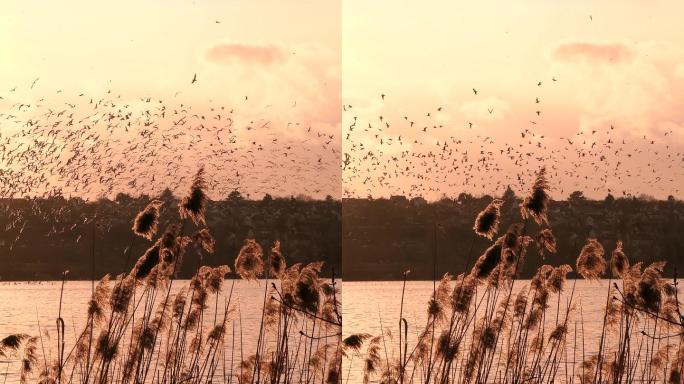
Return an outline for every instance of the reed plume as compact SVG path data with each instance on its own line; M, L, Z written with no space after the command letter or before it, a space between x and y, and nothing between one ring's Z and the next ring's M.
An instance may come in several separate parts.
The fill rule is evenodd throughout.
M269 276L275 278L281 278L286 268L286 262L284 257L281 252L281 246L280 241L276 240L273 246L269 255Z
M559 341L560 340L564 337L567 332L567 326L564 324L560 324L556 326L556 327L551 333L549 336L550 341L551 340L555 340Z
M527 308L527 303L528 305L527 298L528 292L526 287L523 287L518 293L514 301L513 306L513 317L518 319L522 319L524 317L525 311Z
M208 199L205 190L207 186L204 167L200 167L194 177L189 194L182 199L179 205L179 212L181 219L189 218L197 225L202 225L206 224L205 216L207 201Z
M30 338L29 334L15 334L9 335L4 338L0 341L0 357L7 357L11 354L16 352L21 346L22 342Z
M244 243L235 261L235 270L240 276L242 278L246 280L255 280L262 276L264 271L263 252L261 245L259 245L255 239L247 238L249 239L245 239Z
M544 228L538 232L535 238L537 246L539 250L540 255L544 256L544 252L556 253L557 249L556 239L551 229L549 228Z
M115 358L119 351L119 347L118 343L107 330L103 330L99 336L96 345L96 351L101 357L105 362L110 362Z
M521 214L524 219L531 217L536 223L540 225L544 223L548 224L548 219L547 214L550 197L548 193L549 185L546 175L546 170L543 166L538 172L534 183L530 193L523 201L520 205Z
M214 252L215 243L215 239L207 228L203 228L196 233L194 239L197 244L199 244L202 249L206 252L210 254Z
M175 247L176 243L176 238L179 234L180 227L176 224L173 224L168 226L161 237L161 245L162 249L171 249Z
M622 278L624 274L630 267L629 260L625 254L623 250L623 245L622 241L617 241L616 247L613 251L611 255L610 264L612 275L617 278Z
M201 266L197 274L198 278L197 281L201 284L203 289L210 293L215 294L220 292L226 275L231 271L230 267L226 265L222 265L214 268L207 266Z
M446 315L445 310L451 302L451 289L449 285L452 277L449 273L445 273L436 288L428 304L428 313L435 322L440 322L444 321Z
M664 266L664 262L656 262L645 268L638 283L638 301L641 307L644 308L653 313L659 313L663 298L662 290L663 284L661 277Z
M25 344L23 352L21 357L20 382L22 384L28 383L29 376L34 370L34 368L38 362L38 346L37 348L38 337L33 336L28 339Z
M146 278L151 272L154 267L159 263L160 259L160 242L157 242L147 250L138 260L133 268L130 273L135 279L140 280Z
M604 248L595 238L590 238L583 247L577 260L577 270L585 279L592 280L597 280L604 274L606 267L606 262L604 258Z
M364 360L364 364L363 377L364 384L370 383L372 374L374 374L378 368L381 364L382 360L380 353L381 349L380 343L382 339L382 336L376 336L371 339L367 348L366 355Z
M470 274L475 278L482 280L487 278L497 266L501 262L502 254L503 239L499 238L496 242L489 247L485 251L477 260L474 266L471 270Z
M100 280L95 289L92 297L89 302L88 309L88 315L92 317L96 324L100 323L104 320L105 316L105 310L104 306L109 298L109 282L110 276L107 274Z
M358 353L366 340L370 339L371 335L367 333L359 333L357 334L353 334L343 339L342 343L343 347L342 348L342 352L346 357L349 352Z
M569 273L572 271L572 267L566 264L553 268L547 280L547 286L550 292L555 293L560 293L563 289L563 287L566 281L567 275Z
M295 286L294 296L296 304L301 308L310 313L317 313L320 302L320 294L319 289L321 285L321 281L318 276L322 266L322 262L317 262L315 263L311 263L302 268Z
M163 204L163 202L159 200L152 200L145 208L145 209L138 213L134 220L132 230L137 235L150 240L154 237L157 231L158 227L160 213L160 209Z
M342 376L341 372L342 362L342 355L341 350L342 349L338 348L333 357L328 364L325 384L338 384L342 382Z
M680 336L680 341L678 350L675 355L675 359L671 365L670 371L668 375L668 384L672 384L681 383L684 377L682 374L682 370L684 370L684 341Z
M126 311L132 297L135 284L135 278L130 275L126 276L120 275L110 295L110 306L113 312L121 313Z
M499 229L501 212L500 211L503 201L499 199L495 199L491 202L490 202L484 210L480 212L476 218L473 229L477 235L484 237L491 240L498 230Z
M463 313L468 310L476 292L477 283L477 279L470 275L460 275L455 284L451 297L453 310L459 313Z

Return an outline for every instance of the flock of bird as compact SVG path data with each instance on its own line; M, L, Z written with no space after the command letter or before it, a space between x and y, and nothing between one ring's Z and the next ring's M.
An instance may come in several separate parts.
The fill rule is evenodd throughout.
M542 94L531 100L530 121L514 135L487 134L487 121L465 121L457 127L439 118L450 106L439 106L418 116L359 116L353 105L344 103L342 135L329 125L320 127L268 117L264 107L264 117L238 113L250 100L245 96L244 105L222 106L211 101L197 105L147 97L127 100L108 91L103 95L70 94L59 90L36 96L36 78L20 97L16 86L0 94L0 198L64 196L78 196L87 198L112 197L119 192L154 195L168 187L178 195L186 191L196 170L202 164L208 172L210 197L220 200L236 189L255 199L267 193L276 196L303 194L315 197L329 195L348 197L386 196L395 194L438 198L464 192L499 194L509 185L517 192L524 192L540 167L545 166L557 198L563 198L575 190L596 194L611 193L617 197L637 194L641 185L650 193L679 196L684 162L681 143L670 143L671 131L660 137L627 137L612 124L556 137L545 127ZM556 77L536 83L537 89L557 83ZM25 222L18 218L10 223L20 234ZM379 94L377 102L383 105L392 95ZM472 87L472 98L482 97L482 91ZM495 106L489 106L486 111L492 115ZM198 81L195 74L190 86Z
M287 104L293 110L291 123L288 116L273 116L268 106L260 106L246 97L238 105L226 106L210 100L193 104L177 101L178 92L167 100L145 96L130 100L109 90L99 96L58 90L42 92L37 78L29 85L0 92L0 210L4 218L5 239L0 243L11 249L21 239L25 229L35 217L52 224L52 231L46 234L72 232L76 226L89 225L92 219L85 217L75 223L63 221L69 216L68 205L47 209L42 199L56 196L88 199L113 198L118 194L157 196L167 188L180 198L187 192L199 167L205 166L209 198L216 200L226 199L234 190L246 197L258 200L267 193L274 197L303 196L318 198L340 195L340 133L327 124L296 121L296 103ZM99 218L100 231L108 231L107 218ZM12 198L25 198L29 205L12 203ZM194 74L190 86L199 81Z
M441 115L449 112L449 105L437 106L418 115L399 114L395 105L387 106L392 96L382 92L375 100L379 114L374 115L348 104L343 105L343 138L345 151L343 155L343 196L360 198L396 195L431 198L454 197L460 192L501 195L508 186L519 194L525 194L534 178L534 174L543 166L547 168L554 198L563 199L576 190L596 198L603 198L609 193L616 197L647 195L662 198L669 195L681 196L684 177L684 143L673 142L672 130L657 137L635 136L612 123L560 134L543 119L543 88L559 84L556 77L530 84L539 94L529 101L529 118L526 124L509 128L505 135L487 119L458 122L451 118L445 120ZM483 101L483 91L473 87L469 97ZM494 112L494 105L487 107L488 115Z
M210 197L219 200L236 190L257 200L267 193L276 196L305 195L322 198L327 194L340 195L340 135L328 126L305 122L287 122L283 116L268 116L268 105L260 113L240 114L240 107L247 109L251 101L245 96L244 105L224 106L211 101L193 104L145 97L129 100L108 91L103 95L72 94L58 90L48 95L19 97L16 87L0 94L0 198L55 195L91 198L110 197L120 192L153 195L168 187L177 194L185 193L197 169L203 164L210 178ZM250 105L251 111L262 107ZM29 90L34 93L34 82ZM198 81L196 74L191 83Z

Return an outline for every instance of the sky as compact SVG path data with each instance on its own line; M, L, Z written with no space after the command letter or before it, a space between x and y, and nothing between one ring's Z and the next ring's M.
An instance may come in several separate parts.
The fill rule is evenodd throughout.
M577 189L592 197L646 195L660 198L684 195L684 108L684 33L677 33L684 5L675 1L546 2L527 0L515 3L431 1L422 2L358 1L121 1L104 5L86 1L44 2L28 7L25 2L9 0L0 4L0 171L0 194L60 193L93 197L121 192L154 194L167 186L183 194L199 164L207 166L217 198L237 189L255 198L264 194L351 197L402 195L438 198L465 192L497 195L510 185L520 194L528 189L538 168L547 167L555 198L564 198Z
M104 91L112 87L136 94L154 92L166 95L170 92L183 91L202 101L209 97L223 97L227 100L243 94L265 93L255 81L265 78L263 67L289 64L310 65L310 72L330 70L321 61L331 60L327 65L334 68L336 63L327 56L340 57L339 2L294 1L287 4L277 1L248 2L242 1L120 1L106 5L85 1L45 2L29 7L23 1L3 1L0 43L4 52L0 80L5 84L26 84L40 76L40 85L46 88L69 87L84 91ZM187 85L195 72L205 87L188 89ZM291 73L285 81L291 81L314 73ZM270 68L271 76L283 75L284 68ZM241 92L226 92L230 85ZM268 96L280 96L272 88ZM289 58L303 53L303 58ZM264 60L270 54L273 60Z
M345 160L344 182L345 196L422 195L431 198L454 196L463 190L478 194L501 194L508 184L521 194L526 192L540 166L547 166L555 198L564 198L576 189L594 197L648 194L660 198L671 195L683 197L684 109L684 33L680 33L678 17L684 10L684 3L673 1L650 3L634 1L514 2L458 2L446 1L406 2L399 6L395 2L347 0L343 4L343 128Z
M0 4L0 98L0 110L13 117L0 126L0 133L11 134L26 128L25 121L43 116L44 128L48 125L45 113L69 105L67 114L74 112L78 123L107 106L115 113L123 109L134 117L144 113L159 99L169 111L188 111L185 140L175 140L169 154L187 151L187 141L201 141L194 146L208 151L210 132L204 135L192 115L212 114L224 106L223 123L230 110L233 150L232 159L266 145L276 136L292 148L287 160L273 150L260 156L280 164L279 176L249 169L260 166L254 159L214 172L217 179L238 173L251 175L239 184L221 186L221 194L237 187L258 198L265 193L276 195L305 194L317 197L340 194L340 153L341 7L339 1L166 1L121 1L106 3L86 1L40 2L27 6L26 2L9 0ZM107 140L117 160L125 163L132 143L143 128L135 126L126 131L109 127L101 120L90 129L103 135L98 140ZM151 173L138 172L129 164L121 178L137 178L149 186L147 193L164 185L158 178L152 183ZM183 165L174 178L186 175L185 187L196 167ZM112 188L93 182L87 189L90 194ZM59 188L68 177L56 175L50 185ZM158 118L156 131L163 131L171 123ZM27 141L47 133L42 130L20 138ZM316 164L298 166L284 164L294 158L300 163L312 162ZM159 147L161 136L149 140L149 147ZM324 133L329 143L324 149L317 141ZM219 167L208 159L200 159L210 168ZM65 158L73 153L67 145ZM158 162L168 163L162 153ZM113 192L125 187L115 184ZM295 177L300 183L286 183ZM79 124L75 124L66 130L78 129ZM66 188L76 194L84 192Z

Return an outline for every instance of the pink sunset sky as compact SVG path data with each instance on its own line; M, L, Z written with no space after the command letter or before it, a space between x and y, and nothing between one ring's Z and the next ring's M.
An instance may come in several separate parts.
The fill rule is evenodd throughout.
M16 172L8 179L30 185L31 192L59 189L62 193L94 196L121 191L155 193L168 185L182 194L199 163L208 167L217 199L236 188L257 198L263 195L358 196L421 195L431 199L462 192L500 194L508 184L523 194L540 166L547 166L555 198L563 198L576 189L594 197L648 194L659 198L684 195L684 34L676 33L684 6L679 2L570 2L404 2L346 0L341 1L195 1L120 1L105 7L85 1L50 2L30 7L19 1L4 2L0 18L0 95L0 147L9 152L0 167ZM59 153L25 153L35 140L53 144Z
M107 159L83 160L95 173L82 166L81 183L68 182L75 177L75 170L52 169L46 184L33 190L56 188L67 194L97 195L122 191L154 193L169 185L183 194L199 164L205 164L217 199L236 188L258 199L265 193L284 196L303 194L316 197L340 196L341 5L339 1L135 1L125 0L105 4L88 1L43 2L29 6L24 1L4 1L0 15L0 97L0 113L4 113L0 133L0 138L13 144L24 141L28 145L34 139L53 141L48 132L56 122L61 131L55 135L63 156L42 160L53 163L89 151L99 157L106 151ZM98 181L103 168L123 170L113 182ZM105 113L124 116L129 112L133 126L115 125ZM26 167L20 156L11 163L0 164L3 169ZM76 140L67 134L86 125L90 128ZM24 179L39 178L46 165ZM25 122L38 119L38 128L30 129ZM49 113L67 109L60 118Z
M674 1L651 3L634 1L514 2L485 1L471 2L432 1L406 3L399 7L395 2L350 0L343 3L343 102L347 107L343 115L345 166L343 173L345 196L422 195L429 198L454 196L463 191L479 194L501 194L507 185L524 194L533 180L533 173L544 164L549 171L553 197L563 199L576 189L594 197L648 194L660 198L684 195L684 33L679 33L679 16L684 12L684 4Z

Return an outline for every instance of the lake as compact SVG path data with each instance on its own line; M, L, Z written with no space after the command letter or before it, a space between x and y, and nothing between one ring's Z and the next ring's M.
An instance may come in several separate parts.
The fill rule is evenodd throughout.
M0 282L0 338L16 332L37 335L38 324L52 336L52 340L46 342L55 344L55 321L58 312L60 282ZM381 329L397 335L402 286L401 281L347 282L342 283L343 337L356 333L381 334ZM572 347L575 329L580 337L583 321L584 337L584 354L588 356L597 351L608 284L607 280L595 281L577 280L575 287L576 312L569 323L568 350ZM233 298L240 302L242 328L245 351L251 351L255 346L261 316L264 282L250 282L235 279ZM404 315L408 322L409 347L415 345L418 331L425 325L427 318L427 303L433 291L433 281L410 281L405 284ZM91 285L90 281L68 281L65 286L62 311L67 331L67 343L73 342L75 335L84 325L86 318L85 308L90 297ZM351 361L347 359L343 361L343 383L361 383L363 362L358 358ZM7 373L7 383L18 382L18 362L12 362L5 367L0 364L0 379ZM569 280L561 297L561 306L564 305L574 281ZM570 351L568 355L578 363L582 358L582 347L578 346L574 353ZM515 282L514 292L529 284L529 279ZM188 285L188 281L176 280L173 292ZM556 295L549 299L549 312L555 314ZM226 280L221 300L227 295L233 280ZM213 316L213 302L210 298L207 319ZM548 316L545 322L553 324L556 316ZM239 317L235 324L240 325Z
M41 329L49 334L49 339L44 337L44 341L52 350L56 350L56 320L59 309L59 299L61 282L0 282L0 338L16 333L25 333L31 335L38 335L39 324ZM223 299L227 298L231 285L235 281L233 299L240 303L240 314L233 314L236 319L236 335L239 335L240 319L241 318L245 354L254 352L260 324L264 290L264 281L225 280L223 287L223 292L219 298L219 319L222 314ZM91 281L66 281L62 306L62 317L65 321L67 352L73 343L76 336L83 328L87 319L87 304L91 296ZM8 364L0 364L0 380L7 373L7 383L18 383L19 366L16 360L0 360ZM190 280L175 280L171 293L177 292L183 287L187 287ZM213 319L215 296L209 297L206 318ZM230 325L227 331L227 338L231 337L232 329ZM110 282L110 286L114 286L114 282Z
M343 333L344 337L357 333L368 333L374 336L380 335L382 330L391 332L397 342L400 302L401 304L402 281L364 282L346 282L343 286ZM568 324L569 332L567 338L568 350L572 347L574 337L573 332L577 324L578 339L581 338L581 318L583 318L584 328L585 353L587 357L598 350L608 286L608 280L595 281L577 280L575 290L576 313ZM433 291L433 281L407 281L404 302L404 317L408 322L409 352L416 342L418 333L425 326L427 319L427 304ZM343 363L343 372L349 375L349 383L362 383L363 362L358 356L351 360L347 358ZM549 301L549 311L554 316L547 316L546 323L555 326L555 319L557 296L553 295ZM565 313L562 308L572 287L573 280L568 280L561 298L561 313ZM514 293L524 286L529 286L529 280L519 280L514 283ZM575 358L578 363L582 360L581 346L578 345ZM391 341L385 341L391 348ZM381 353L384 361L384 348ZM559 376L558 382L564 382ZM569 352L571 359L573 352ZM398 352L393 356L398 357Z

